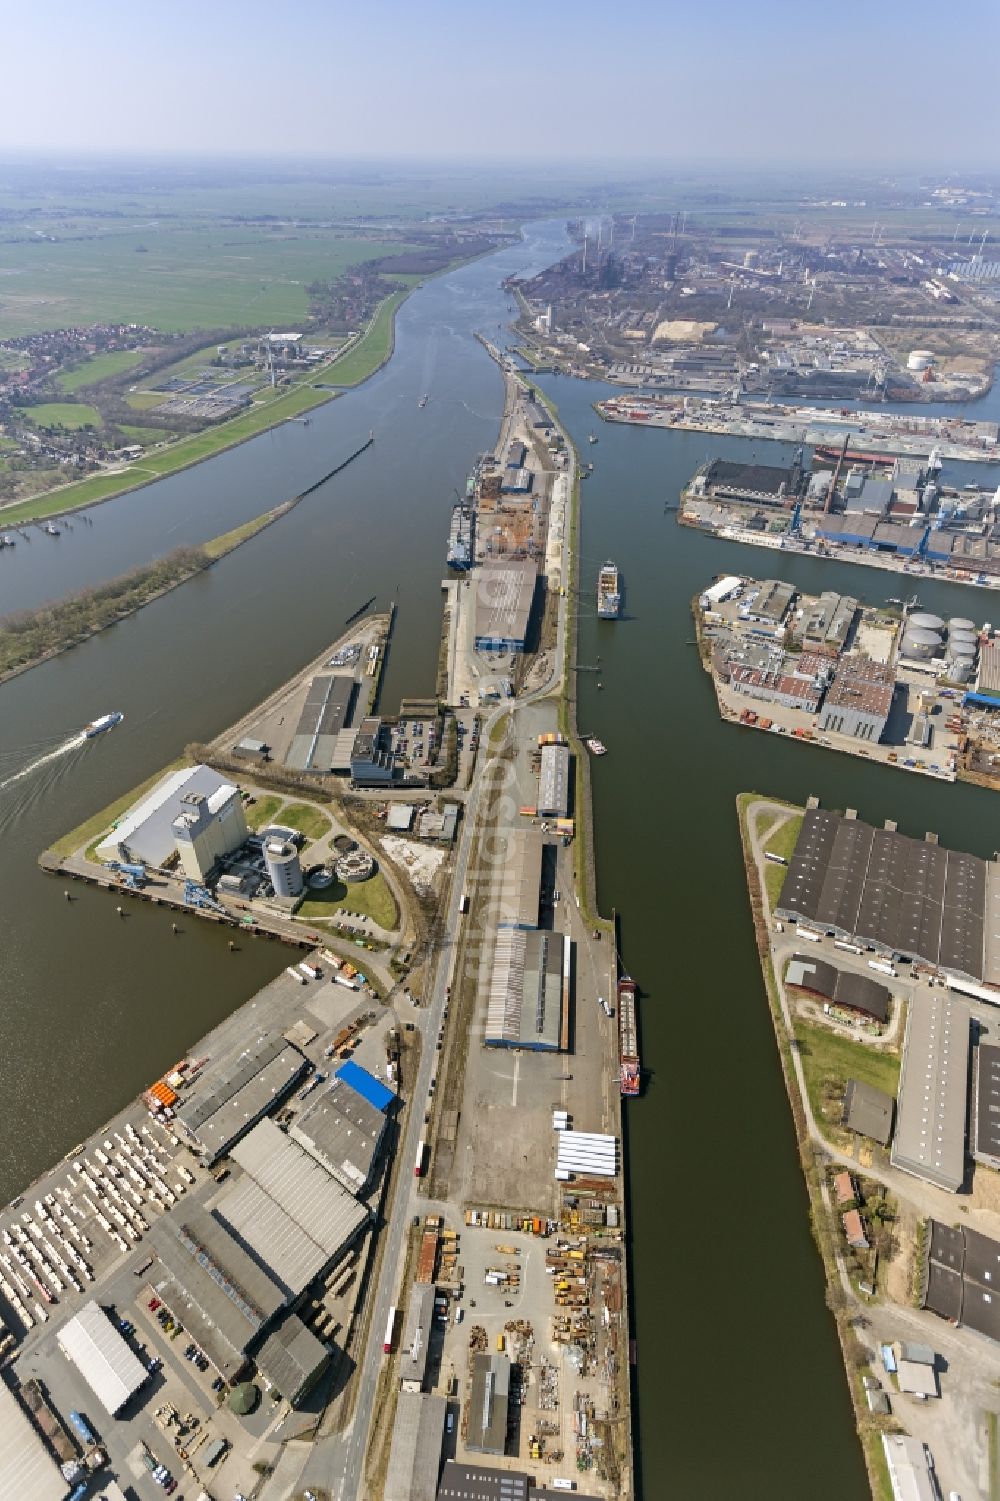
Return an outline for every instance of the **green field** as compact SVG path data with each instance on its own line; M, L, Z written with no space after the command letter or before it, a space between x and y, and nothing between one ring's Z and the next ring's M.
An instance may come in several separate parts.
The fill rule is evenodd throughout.
M361 341L346 354L324 370L320 378L334 385L348 387L361 383L383 364L391 353L395 312L407 294L399 291L387 298L381 305Z
M852 1077L884 1091L895 1099L898 1090L900 1063L898 1055L876 1049L833 1032L826 1027L795 1019L794 1035L801 1060L811 1107L818 1124L829 1134L839 1125L840 1105L847 1080Z
M298 909L298 916L313 920L338 918L343 915L366 915L389 932L398 925L399 915L395 899L380 870L370 880L349 886L335 882L326 890L314 892Z
M281 815L281 823L299 831L312 843L330 832L332 821L327 815L317 808L307 804L299 802L290 804L283 809Z
M293 325L305 318L308 304L307 286L315 280L332 281L353 265L413 248L399 242L372 240L330 230L227 226L216 229L150 227L141 232L99 233L87 238L0 244L0 338L49 329L108 321L141 323L167 331Z
M790 860L797 842L802 823L802 815L788 818L774 834L764 840L764 850ZM768 861L765 867L765 884L770 908L772 913L780 895L787 873L788 867Z
M66 429L78 430L90 425L97 429L103 425L100 413L95 407L79 403L62 403L54 402L23 408L23 414L35 427L62 427Z
M57 384L62 391L68 394L73 394L80 389L119 374L140 362L143 357L143 351L138 350L128 351L123 350L92 356L80 365L57 376Z

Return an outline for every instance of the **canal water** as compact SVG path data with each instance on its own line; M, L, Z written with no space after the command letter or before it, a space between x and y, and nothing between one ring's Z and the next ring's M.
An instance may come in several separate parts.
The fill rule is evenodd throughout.
M639 982L646 1095L627 1110L638 1349L639 1476L645 1496L863 1498L865 1478L818 1259L809 1241L807 1205L752 936L735 815L735 794L747 788L844 807L991 854L991 794L933 783L721 724L691 641L690 598L717 572L775 571L778 557L681 530L664 508L708 451L771 458L779 445L598 425L589 405L604 388L549 376L542 381L595 472L584 484L579 659L602 670L581 675L581 727L602 737L611 753L594 767L600 905L620 912L624 959ZM169 916L140 907L119 919L112 895L86 891L67 904L61 883L38 873L36 855L56 837L243 713L337 635L347 617L372 594L400 605L382 697L433 691L440 627L440 591L450 506L474 457L494 443L502 406L502 379L472 334L497 335L508 309L500 278L546 265L566 244L561 224L531 227L524 243L425 285L401 309L393 361L359 391L182 475L101 507L58 540L39 536L0 563L0 614L24 568L21 604L61 593L236 524L304 488L375 429L375 447L279 523L213 569L81 647L0 688L0 1140L0 1196L12 1194L141 1088L284 964L286 953L263 940L246 940L230 955L224 935L191 919L172 937ZM900 587L893 575L784 556L779 571L806 588L837 587L879 600ZM598 565L609 556L624 572L625 618L598 624L592 598ZM923 603L945 615L988 611L993 596L921 582ZM115 733L84 745L75 738L82 723L111 708L128 716Z

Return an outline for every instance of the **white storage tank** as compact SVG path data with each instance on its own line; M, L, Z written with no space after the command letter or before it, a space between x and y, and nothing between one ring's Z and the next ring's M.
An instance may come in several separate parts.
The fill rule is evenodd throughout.
M917 349L910 352L907 361L907 369L912 372L922 372L934 365L936 358L934 352L924 349Z
M298 852L292 843L274 837L265 843L263 852L268 876L273 887L275 896L285 898L295 898L303 892L303 879Z
M940 641L934 632L917 630L904 633L901 644L901 653L903 657L921 660L929 660L940 650Z
M968 618L958 617L951 617L948 622L948 629L950 633L957 632L970 632L976 635L976 628L974 622Z
M931 613L922 611L911 614L908 618L907 627L934 631L941 634L945 627L945 621L940 617Z

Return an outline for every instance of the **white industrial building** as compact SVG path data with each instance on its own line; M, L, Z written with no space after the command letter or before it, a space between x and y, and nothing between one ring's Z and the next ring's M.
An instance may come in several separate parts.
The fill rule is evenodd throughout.
M564 744L553 743L543 745L541 749L537 814L543 818L564 818L568 815L570 756L569 747Z
M273 837L264 842L263 851L266 868L276 897L290 899L298 897L304 889L304 884L298 852L294 844L288 841Z
M64 1355L74 1364L108 1414L113 1418L147 1380L148 1373L102 1308L92 1299L56 1333L57 1342Z
M64 1501L68 1487L57 1465L15 1396L0 1379L0 1475L3 1485L3 1494L21 1501Z
M193 805L184 800L200 795L216 807L214 818L225 819L227 829L235 835L239 822L229 822L232 815L229 811L230 793L238 791L209 766L199 765L170 773L132 807L111 832L96 847L98 858L105 861L122 859L161 868L174 858L179 849L173 823L184 813L193 811ZM243 839L247 838L245 821L242 821ZM223 789L227 789L226 794L217 800Z
M240 790L232 783L222 783L211 795L187 792L181 799L181 811L171 824L182 869L189 879L200 882L204 881L221 857L234 851L247 841L248 832Z
M565 1179L571 1175L583 1177L614 1177L618 1170L618 1142L615 1136L561 1129L558 1133L556 1178Z

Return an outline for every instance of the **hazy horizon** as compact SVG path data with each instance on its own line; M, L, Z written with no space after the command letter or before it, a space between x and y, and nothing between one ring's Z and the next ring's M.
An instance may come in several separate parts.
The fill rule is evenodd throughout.
M41 0L32 9L9 13L4 28L10 67L0 102L0 157L259 159L368 164L612 168L696 166L852 170L982 170L997 166L998 108L992 62L1000 36L1000 6L975 0L963 7L961 33L949 31L931 0L887 0L880 6L848 0L834 10L805 0L706 0L696 8L624 0L615 7L589 0L544 8L513 0L501 10L437 0L418 6L390 0L361 12L339 0L292 0L282 11L256 0L197 5L183 0L157 13L109 0L80 7L63 0Z

